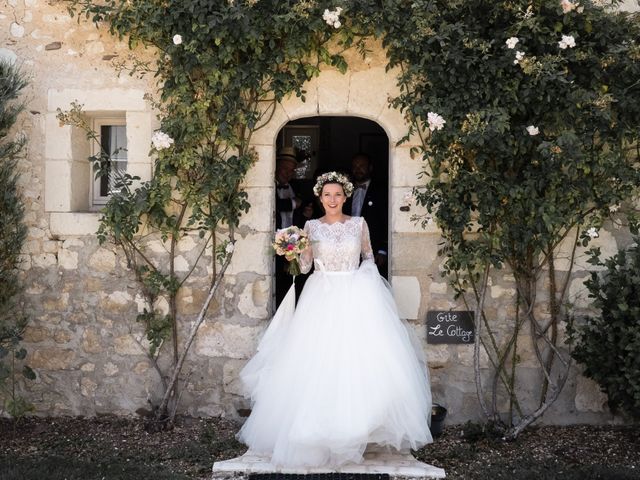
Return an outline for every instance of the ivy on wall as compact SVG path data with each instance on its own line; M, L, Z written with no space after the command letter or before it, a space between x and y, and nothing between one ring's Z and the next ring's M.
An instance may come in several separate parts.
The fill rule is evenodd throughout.
M175 241L195 228L216 251L221 268L214 271L210 301L233 252L234 230L248 205L241 184L255 157L249 146L252 133L267 123L277 102L289 93L304 97L304 84L326 64L345 70L347 66L339 50L354 47L364 53L366 37L381 37L391 67L400 67L400 95L391 102L410 118L410 134L423 140L413 153L425 159L425 186L416 192L417 200L431 212L419 221L436 221L445 239L446 270L456 289L476 310L476 380L482 412L513 437L547 410L558 397L572 364L559 345L561 321L576 248L596 237L604 221L634 220L629 202L639 184L638 143L640 120L640 29L637 16L616 11L617 2L539 0L365 1L266 0L106 1L71 0L71 10L95 22L107 24L114 35L127 38L134 49L139 43L156 49L155 65L133 65L137 71L151 71L158 77L158 101L162 130L154 139L157 161L152 181L135 190L127 180L105 209L100 234L124 249L148 297L165 292L174 300L167 323L173 325L174 371L159 412L165 416L168 398L175 398L175 384L182 365L178 352L176 295L182 283L172 266ZM508 266L516 278L515 313L508 332L498 337L494 319L484 310L491 271ZM517 387L519 338L524 331L529 335L542 372L536 401L521 402ZM172 245L166 269L141 256L141 226L167 237ZM479 348L484 347L492 365L488 393L480 371ZM557 271L561 245L568 257L569 270ZM507 411L497 408L501 393L508 397ZM147 325L159 320L152 310ZM209 302L205 304L198 321L203 319Z

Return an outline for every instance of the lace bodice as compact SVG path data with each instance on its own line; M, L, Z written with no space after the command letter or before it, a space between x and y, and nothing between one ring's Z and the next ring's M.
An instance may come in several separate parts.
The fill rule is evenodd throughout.
M300 265L303 273L307 273L314 263L317 270L326 271L351 271L359 268L360 260L373 260L373 256L368 227L363 217L351 217L344 222L338 222L331 224L324 223L319 220L311 220L305 223L304 229L309 236L311 246L300 255Z

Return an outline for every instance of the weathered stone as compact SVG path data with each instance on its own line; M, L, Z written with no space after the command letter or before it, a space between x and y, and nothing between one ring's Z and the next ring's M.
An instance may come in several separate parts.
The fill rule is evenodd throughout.
M431 282L430 287L429 285L429 290L431 294L440 294L442 295L447 294L448 290L448 285L447 283L439 282Z
M504 288L498 285L494 285L490 287L490 293L492 298L496 299L504 296L507 297L515 297L516 293L515 288Z
M81 394L86 397L93 397L97 389L97 384L92 380L86 377L81 378L80 386Z
M257 340L263 329L262 327L245 327L234 325L229 325L218 322L212 324L206 323L201 327L196 340L196 354L212 357L226 357L239 359L243 358L247 358L254 353Z
M50 338L50 333L46 328L28 326L25 330L23 337L26 342L33 343L38 343Z
M57 254L59 250L59 242L55 241L48 240L44 240L42 243L43 252L48 253Z
M230 360L225 363L223 369L223 380L224 390L228 393L239 395L243 395L243 386L241 381L239 378L239 373L246 363L246 360Z
M69 292L63 292L56 296L44 299L42 302L43 307L48 311L62 311L67 309L69 301Z
M474 362L474 345L456 345L458 361L460 365L469 366L473 366ZM490 363L489 358L485 349L481 344L479 354L480 367L484 368L488 367Z
M581 375L578 375L577 380L575 402L576 410L584 412L604 412L606 409L608 398L606 394L601 390L599 385L594 381Z
M185 258L181 255L179 255L175 257L174 262L174 268L176 272L188 272L190 268L189 264Z
M78 267L78 253L69 250L61 249L58 254L58 263L60 267L69 270L76 270Z
M61 329L57 329L59 330L56 330L53 337L55 342L61 344L63 343L67 343L72 339L72 335L69 331Z
M421 298L420 285L418 279L412 276L394 276L392 280L392 289L398 308L399 313L402 318L409 319L417 319L419 311Z
M81 371L86 372L93 372L95 369L95 364L91 363L85 363L80 367Z
M252 318L265 318L267 315L267 309L269 297L269 284L265 281L259 281L246 285L238 300L238 308L241 313Z
M77 238L68 238L66 239L65 239L62 245L63 250L64 249L69 249L75 247L76 247L80 248L85 246L85 243L81 240Z
M23 37L25 32L25 28L21 25L17 24L15 22L11 24L10 28L10 32L13 37L19 37L17 38Z
M54 348L45 348L34 350L29 362L30 366L37 369L56 370L62 370L70 368L75 357L75 350L67 349Z
M103 291L105 287L102 280L94 278L86 278L84 286L84 290L89 293L98 292Z
M82 346L83 350L87 353L101 353L104 349L101 343L102 338L98 333L96 329L92 328L86 328L83 333L82 340Z
M43 254L32 255L32 263L34 267L46 269L47 268L56 265L57 259L55 255L47 253L41 253Z
M430 367L439 366L445 365L449 360L450 356L449 349L448 345L427 345L426 350L427 357L428 363Z
M182 237L178 243L177 249L181 252L189 252L195 249L199 244L194 239L192 235L187 235ZM204 240L200 241L204 244ZM202 248L202 246L199 247Z
M100 303L103 309L108 312L113 313L121 313L128 310L133 304L133 298L128 292L120 291L116 291L112 293L101 299Z
M110 377L116 375L119 371L119 370L118 366L111 362L108 362L104 365L103 370L105 375Z
M94 269L104 272L110 272L114 270L116 265L116 258L114 252L103 248L99 248L89 259L89 266Z
M121 355L139 355L144 354L143 347L131 336L133 335L128 334L115 338L114 343L114 348L116 352ZM143 344L146 349L146 339Z
M136 374L140 375L143 374L149 370L150 366L148 362L138 362L135 366L133 370Z

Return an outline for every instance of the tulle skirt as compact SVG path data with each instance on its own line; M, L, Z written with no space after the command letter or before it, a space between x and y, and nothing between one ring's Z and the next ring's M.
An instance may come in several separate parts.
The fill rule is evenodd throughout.
M257 352L240 373L246 396L251 400L252 412L236 436L254 452L270 456L273 465L285 467L308 466L337 466L349 462L359 463L368 443L402 449L417 448L432 441L429 427L431 404L428 370L420 343L410 327L400 320L392 294L373 263L369 261L353 272L315 272L308 278L296 309L293 288L282 303L260 341Z

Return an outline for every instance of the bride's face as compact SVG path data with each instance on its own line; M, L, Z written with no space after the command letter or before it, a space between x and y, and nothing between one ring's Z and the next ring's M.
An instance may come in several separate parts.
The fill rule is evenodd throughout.
M324 185L320 196L320 200L327 214L337 214L342 212L342 208L346 200L346 196L343 189L342 185L333 183L329 183Z

